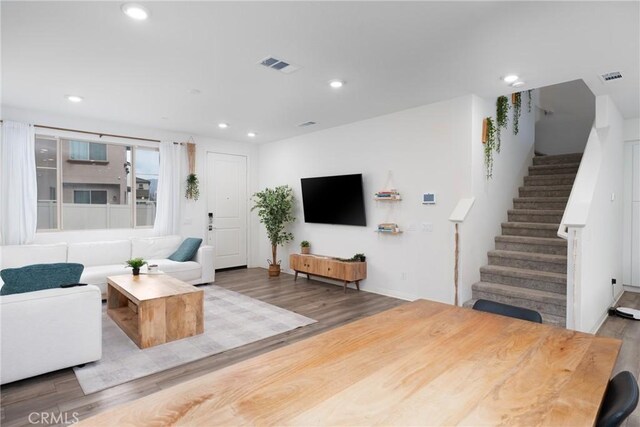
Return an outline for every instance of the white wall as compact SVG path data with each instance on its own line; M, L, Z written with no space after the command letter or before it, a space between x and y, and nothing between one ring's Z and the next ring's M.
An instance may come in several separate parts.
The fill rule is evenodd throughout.
M540 114L535 129L536 137L535 148L537 152L549 155L573 153L583 153L595 116L595 96L582 80L576 80L545 87L539 89L539 106L543 109L553 112L548 115Z
M640 275L637 271L640 267L640 161L637 154L640 150L640 119L626 119L623 124L624 154L624 181L623 214L623 284L629 286L640 287Z
M183 219L181 227L181 235L206 238L206 215L207 211L206 194L206 155L207 151L248 156L248 185L250 195L257 187L257 145L246 143L224 141L205 136L140 127L134 125L77 117L65 116L44 112L21 109L2 105L3 119L19 121L50 126L163 140L185 141L192 135L197 145L196 168L201 184L201 195L199 201L188 201L183 198ZM37 232L36 243L70 242L127 238L134 236L152 236L152 229L114 229L106 230L71 231L57 232ZM125 139L104 137L99 140L97 136L76 134L75 136L87 140L95 139L105 142L136 144L156 147L158 143L148 142L138 142ZM249 239L249 249L258 246L251 243L257 232L257 224L251 224L248 231ZM74 134L44 129L40 133L70 136ZM250 264L254 263L256 252L249 251Z
M598 96L596 103L596 129L598 138L592 140L599 145L593 149L588 146L582 164L591 164L590 155L598 157L599 168L594 167L592 171L580 170L576 179L577 185L583 172L587 175L596 175L596 181L593 187L593 194L586 217L586 224L582 230L580 246L579 281L579 321L578 330L594 332L607 315L607 310L615 296L619 295L622 290L622 256L623 242L622 236L623 202L623 119L615 105L608 96ZM611 278L617 279L617 285L612 287Z
M522 104L522 112L519 122L519 135L513 135L512 122L512 110L510 110L508 127L503 132L501 152L494 155L493 179L485 180L484 147L482 143L482 120L488 116L495 116L495 99L488 100L473 96L473 129L471 145L472 171L469 196L475 197L475 202L465 221L460 227L460 301L465 301L471 298L471 285L480 280L479 267L488 264L487 251L495 249L494 237L501 234L501 223L507 221L507 210L513 208L513 198L518 197L518 188L524 185L523 181L528 172L534 154L535 130L535 112L527 109L525 94Z
M481 121L484 116L495 115L495 99L483 100L474 96L466 96L260 146L259 184L261 188L287 184L293 188L297 199L296 222L291 228L296 240L278 251L284 268L288 270L288 254L297 251L300 240L309 240L314 253L348 258L359 251L367 254L368 277L360 286L366 290L408 299L423 298L453 303L453 226L447 219L460 198L476 195L478 200L472 210L469 225L463 224L461 231L461 260L464 272L461 276L461 302L470 297L471 284L479 279L479 267L487 262L486 251L493 247L493 239L500 229L500 222L506 219L506 211L522 182L521 176L530 162L533 142L533 121L525 109L521 121L521 131L519 137L513 137L510 129L504 135L502 152L495 157L494 179L487 183L484 178L483 147L481 140ZM363 173L367 227L313 224L304 224L301 203L300 177ZM384 188L390 171L393 185L404 197L399 203L373 201L373 193ZM401 235L381 235L373 232L379 222L397 222L404 231ZM438 204L432 206L420 204L422 192L436 192ZM260 261L269 258L269 244L262 230L260 245ZM432 224L433 231L423 231L423 224Z

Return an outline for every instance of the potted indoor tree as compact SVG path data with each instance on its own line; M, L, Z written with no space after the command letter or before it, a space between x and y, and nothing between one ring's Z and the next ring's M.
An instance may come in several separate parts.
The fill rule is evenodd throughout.
M293 239L292 233L287 232L285 228L287 224L294 221L293 210L294 199L292 189L288 186L280 186L273 188L268 188L253 195L254 206L252 207L252 211L257 209L260 220L265 226L272 249L272 259L268 260L269 264L269 277L277 277L280 273L280 262L277 258L277 246L285 243Z
M301 254L309 254L310 252L310 243L307 241L305 240L300 243L301 250Z

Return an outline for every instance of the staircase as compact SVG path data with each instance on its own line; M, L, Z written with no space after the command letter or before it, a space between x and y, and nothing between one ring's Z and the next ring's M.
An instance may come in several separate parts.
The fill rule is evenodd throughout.
M488 256L489 265L481 267L481 281L472 285L472 300L468 301L464 306L472 306L476 299L485 299L531 309L538 311L542 316L543 322L564 327L566 316L566 289L567 241L557 237L557 231L563 215L581 159L582 153L550 156L536 156L533 160L533 166L529 167L529 176L524 177L524 186L519 188L519 197L514 199L514 208L508 211L508 222L502 224L502 235L495 237L495 250L489 251Z

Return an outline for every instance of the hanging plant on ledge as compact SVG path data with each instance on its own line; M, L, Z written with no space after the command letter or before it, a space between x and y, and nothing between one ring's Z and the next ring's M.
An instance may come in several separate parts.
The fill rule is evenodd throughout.
M492 118L488 117L483 120L483 138L485 159L486 177L487 180L492 178L493 162L493 151L495 150L496 138L496 127Z
M527 90L528 98L528 113L532 112L531 111L532 105L532 94L533 90L531 89L529 90Z
M521 113L521 92L517 92L512 94L513 114L513 129L514 135L517 135L519 131L519 120Z
M509 107L509 102L507 96L501 96L497 98L496 107L496 144L495 148L496 152L500 153L501 143L501 129L507 127Z
M195 173L195 162L196 146L193 142L190 142L186 144L187 146L187 154L188 158L189 174L186 181L186 190L185 195L186 199L193 200L198 200L199 196L199 181L197 176ZM194 139L190 138L191 141Z

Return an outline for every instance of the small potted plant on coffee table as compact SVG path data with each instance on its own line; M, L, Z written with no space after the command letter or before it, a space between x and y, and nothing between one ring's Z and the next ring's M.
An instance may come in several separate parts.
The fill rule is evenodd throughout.
M126 265L132 268L132 273L134 276L138 276L140 272L140 268L148 263L144 259L140 258L133 258L127 261L126 260Z
M310 252L310 243L307 241L305 240L300 243L301 250L301 254L309 254Z

